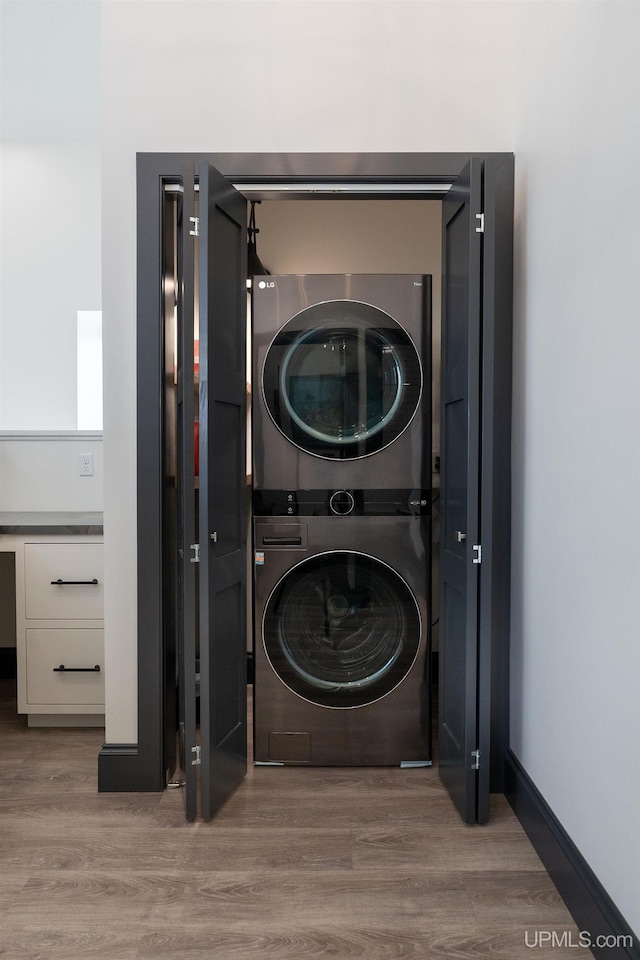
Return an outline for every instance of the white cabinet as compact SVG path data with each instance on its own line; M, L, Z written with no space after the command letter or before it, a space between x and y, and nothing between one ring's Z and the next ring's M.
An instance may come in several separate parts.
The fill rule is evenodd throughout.
M77 535L37 536L16 538L13 546L16 556L18 711L29 716L29 725L102 725L104 710L103 575L103 546L100 537Z
M26 685L29 709L36 704L40 707L75 705L104 705L103 656L103 630L94 628L28 628L26 630Z
M24 556L25 576L25 617L29 620L55 619L82 620L103 618L103 545L96 543L26 543Z

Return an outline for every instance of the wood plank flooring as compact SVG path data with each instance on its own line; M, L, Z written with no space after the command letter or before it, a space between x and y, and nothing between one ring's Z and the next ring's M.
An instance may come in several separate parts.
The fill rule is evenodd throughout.
M184 821L181 790L152 794L97 794L97 755L104 738L102 729L30 729L15 712L15 684L0 680L0 956L13 960L314 960L391 960L443 958L462 960L576 957L570 945L532 948L539 931L556 931L556 943L571 934L576 944L578 931L504 797L493 797L491 823L484 827L465 827L442 788L435 769L341 769L251 768L244 783L211 823Z

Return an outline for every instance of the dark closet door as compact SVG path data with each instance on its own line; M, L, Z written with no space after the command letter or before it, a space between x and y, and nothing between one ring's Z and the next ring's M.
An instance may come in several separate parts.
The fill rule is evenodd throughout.
M246 281L247 213L245 200L216 169L204 161L199 167L199 521L199 622L201 773L201 818L209 820L246 774L247 760L246 608L246 549L247 529L246 506L246 328L247 300Z
M482 282L482 161L473 157L453 184L443 204L443 299L442 322L440 618L439 689L439 771L443 782L466 823L488 819L488 781L483 777L483 797L479 790L478 766L486 760L479 753L478 627L479 577L481 554L480 523L481 392Z
M197 737L196 724L197 662L196 645L197 575L194 443L194 423L195 415L194 322L195 242L191 232L195 224L194 164L186 164L183 171L183 191L178 236L178 289L177 294L178 350L178 533L179 553L178 576L178 632L179 742L180 764L185 780L185 811L187 819L194 820L197 814Z

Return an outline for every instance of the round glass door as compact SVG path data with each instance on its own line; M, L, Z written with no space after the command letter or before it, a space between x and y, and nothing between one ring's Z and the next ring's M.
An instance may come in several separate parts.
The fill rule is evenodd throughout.
M313 305L292 318L277 334L266 355L263 371L263 393L267 408L275 424L290 441L311 454L332 459L356 459L378 451L394 441L410 423L421 400L422 374L419 356L407 332L390 316L376 307L356 301L338 300Z
M328 707L357 707L380 699L396 687L408 673L418 653L421 631L420 614L414 597L403 579L389 567L370 556L347 551L336 551L304 560L290 571L275 588L266 605L263 623L263 639L267 655L276 673L291 690L307 700Z

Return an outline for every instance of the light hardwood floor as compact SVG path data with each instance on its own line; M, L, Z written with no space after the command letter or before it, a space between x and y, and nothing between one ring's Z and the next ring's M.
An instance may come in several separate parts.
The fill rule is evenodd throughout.
M439 782L436 770L250 768L247 779L211 823L184 821L180 789L157 794L97 794L97 755L104 737L102 729L31 729L15 714L14 685L2 680L0 690L0 956L12 960L301 960L308 958L383 960L450 958L460 960L576 957L574 947L533 948L538 931L572 932L575 943L579 933L505 798L494 797L491 823L483 828L463 825Z

